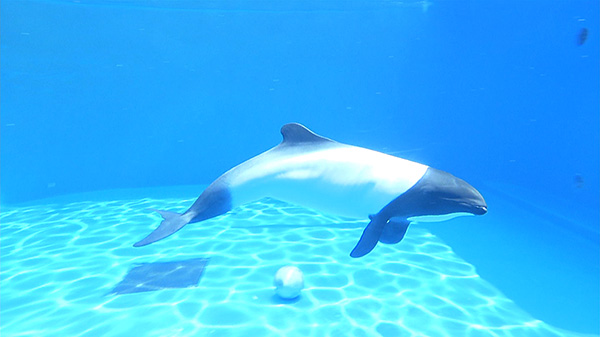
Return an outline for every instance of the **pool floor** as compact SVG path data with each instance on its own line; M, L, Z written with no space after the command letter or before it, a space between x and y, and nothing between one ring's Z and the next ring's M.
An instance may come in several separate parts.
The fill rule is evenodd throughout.
M584 336L556 328L531 316L478 274L474 266L461 259L449 246L423 226L411 226L404 240L398 245L379 245L365 258L355 259L348 257L367 223L328 216L267 198L244 206L216 219L189 225L174 235L152 245L136 248L131 246L159 225L160 216L149 209L184 211L195 199L169 199L139 198L107 201L62 201L15 207L3 207L1 214L1 248L0 299L2 336L358 336ZM197 286L118 295L111 292L132 268L142 263L180 261L208 257L208 263ZM285 301L274 296L273 277L277 269L286 265L298 266L304 273L305 287L299 300Z

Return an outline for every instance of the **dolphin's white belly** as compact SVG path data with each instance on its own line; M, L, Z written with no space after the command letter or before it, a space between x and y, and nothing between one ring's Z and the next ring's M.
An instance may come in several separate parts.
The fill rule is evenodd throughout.
M236 206L265 197L271 197L331 214L364 219L370 214L377 213L391 201L412 187L425 173L427 166L367 149L351 146L339 146L331 148L319 149L286 155L279 153L266 152L232 169L226 174L232 198L232 206ZM269 160L264 160L266 156L270 156Z

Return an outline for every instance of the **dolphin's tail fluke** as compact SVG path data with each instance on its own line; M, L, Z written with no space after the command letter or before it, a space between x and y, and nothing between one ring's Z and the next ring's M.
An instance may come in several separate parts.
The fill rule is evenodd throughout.
M186 225L190 221L183 215L178 213L166 211L156 210L154 211L158 212L164 219L158 227L146 237L132 246L139 247L147 245L160 240L173 234Z

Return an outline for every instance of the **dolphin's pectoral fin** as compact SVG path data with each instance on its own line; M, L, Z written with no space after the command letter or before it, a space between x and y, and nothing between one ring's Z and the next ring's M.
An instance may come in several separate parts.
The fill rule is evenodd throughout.
M401 241L405 235L405 234L410 223L407 219L402 219L400 220L390 220L384 227L381 235L378 241L385 244L395 244Z
M371 221L364 230L362 235L359 241L355 247L349 255L354 258L361 257L369 253L376 245L382 233L387 222L387 220L382 217L370 216Z
M158 227L146 237L140 241L134 244L134 247L138 247L147 245L160 240L173 234L186 225L189 221L181 214L173 212L156 210L164 219Z

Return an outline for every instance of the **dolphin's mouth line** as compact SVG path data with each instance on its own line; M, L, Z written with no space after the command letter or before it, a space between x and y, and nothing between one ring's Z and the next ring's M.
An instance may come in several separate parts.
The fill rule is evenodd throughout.
M476 214L475 212L474 214L478 215L482 215L487 213L488 209L487 210L487 206L475 206L475 210L477 210Z
M470 210L469 211L469 212L476 215L482 215L488 212L487 206L477 205L473 205L472 203L462 202L461 201L460 205Z

